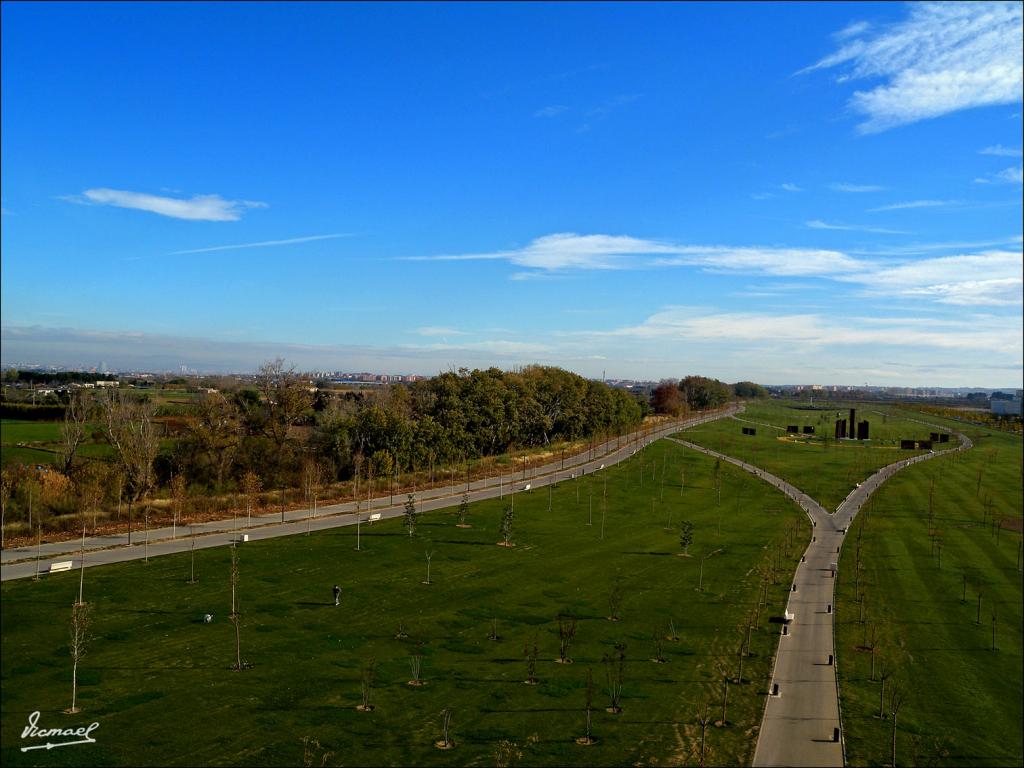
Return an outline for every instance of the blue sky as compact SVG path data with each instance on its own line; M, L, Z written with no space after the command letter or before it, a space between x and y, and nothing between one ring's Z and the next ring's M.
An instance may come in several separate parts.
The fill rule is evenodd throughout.
M557 364L588 375L658 379L700 373L734 381L1021 387L1022 378L1021 4L369 4L2 4L2 361L243 371L279 354L303 368L429 373L463 366Z

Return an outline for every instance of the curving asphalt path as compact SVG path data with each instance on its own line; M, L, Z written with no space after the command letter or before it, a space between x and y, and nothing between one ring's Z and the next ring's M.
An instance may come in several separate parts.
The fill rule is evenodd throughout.
M812 538L795 573L787 611L794 616L780 642L753 761L753 766L813 766L841 768L845 762L844 744L834 736L842 733L838 683L834 658L834 600L835 570L845 532L862 505L881 484L904 467L930 459L947 451L918 455L883 467L854 489L832 514L804 492L782 479L748 463L680 439L669 438L677 443L729 462L753 474L784 492L805 511L812 523ZM948 450L964 451L973 446L965 435L956 433L961 445Z
M692 426L730 416L743 410L743 405L734 405L716 412L668 422L652 431L642 431L618 440L610 440L578 455L541 466L528 469L525 477L519 472L514 480L507 476L437 485L416 493L418 508L422 512L456 506L467 492L471 502L507 495L514 488L520 491L528 484L534 489L572 478L579 473L588 474L628 458L649 442ZM279 511L252 517L253 526L244 525L245 517L195 524L195 549L202 549L227 545L243 534L253 541L357 524L354 502L320 507L315 518L310 519L306 508L285 513L283 523ZM157 556L188 551L193 544L188 526L178 525L176 531L169 527L150 530L148 548L145 542L145 532L135 529L130 546L125 534L85 538L85 568L145 558ZM45 574L52 563L71 561L75 571L82 565L82 539L62 541L3 550L0 581L33 577L39 572ZM382 520L404 515L405 496L397 494L393 497L386 495L362 502L359 518L362 525L367 524L370 514L379 514Z

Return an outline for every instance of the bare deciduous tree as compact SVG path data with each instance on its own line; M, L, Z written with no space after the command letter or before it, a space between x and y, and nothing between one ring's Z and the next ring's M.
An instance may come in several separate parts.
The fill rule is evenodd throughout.
M697 710L696 717L698 723L701 729L700 752L699 765L701 768L705 765L706 745L706 733L712 717L708 701L704 700Z
M597 742L592 736L592 719L591 715L593 700L593 680L592 669L588 666L585 690L585 735L576 739L576 743L582 745L591 745Z
M576 617L568 614L559 614L558 619L559 651L559 663L568 664L573 662L568 655L572 643L576 633Z
M2 548L4 535L3 531L5 523L7 505L14 491L15 482L13 473L5 467L0 473L0 548Z
M68 713L76 713L80 711L76 704L77 700L77 673L79 664L86 651L86 646L89 639L89 631L91 624L91 609L89 604L79 602L72 605L71 626L69 648L73 663L72 678L72 698L71 707L64 711Z
M316 516L318 498L324 479L324 469L316 460L310 459L304 463L302 477L303 491L309 508L307 516L307 536L310 532L310 518Z
M376 664L375 659L371 659L361 668L361 704L356 707L358 711L368 712L372 711L376 707L370 701L373 683L375 678Z
M605 666L606 676L610 701L610 706L606 708L606 712L616 714L622 711L620 703L622 693L624 674L626 644L617 641L614 646L614 652L605 654L602 659Z
M890 713L892 717L891 740L891 765L895 768L897 764L896 757L896 744L897 722L898 713L904 701L905 695L899 680L894 680L890 688Z
M450 708L446 708L441 712L442 724L442 737L440 741L435 742L435 746L440 749L450 749L454 747L454 743L450 738L449 734L451 721L453 712Z
M153 466L159 446L155 423L153 419L154 411L152 403L135 399L116 389L106 389L99 401L105 437L113 449L124 479L129 501L129 543L131 543L131 509L149 493L155 482Z
M536 633L530 642L528 640L524 647L524 655L526 659L527 674L527 678L524 682L529 685L535 685L538 681L536 677L536 665L539 653L536 636Z
M230 573L231 595L231 612L229 617L233 624L235 629L235 640L236 662L233 668L237 671L244 669L240 654L240 627L241 615L239 608L238 595L237 595L239 580L238 549L236 545L232 544L230 548L231 554L231 568Z
M290 438L291 429L302 417L304 413L313 403L307 382L302 381L295 371L294 366L286 367L283 359L278 358L259 367L256 378L257 387L261 394L260 414L249 414L250 420L265 437L269 438L274 447L274 481L283 490L283 472L286 448ZM282 502L282 523L284 520L284 510Z
M623 598L623 591L620 579L616 579L609 594L608 600L609 610L609 614L606 618L610 621L616 622L620 620L619 612Z
M660 624L655 626L652 634L655 656L651 659L656 663L665 663L666 659L664 653L664 645L667 634L667 629Z
M728 725L727 714L728 699L729 695L730 677L728 673L726 663L722 662L718 667L717 670L722 682L723 689L722 710L721 720L716 722L716 726L725 727Z
M194 417L189 423L189 430L199 450L213 468L218 488L222 488L239 446L241 435L240 415L236 404L217 391L201 396L194 405Z
M64 418L60 430L60 445L58 449L58 465L62 473L66 475L70 474L78 448L84 440L86 423L92 409L92 401L83 391L75 391L71 396L66 407Z
M241 482L242 491L246 499L247 525L251 527L251 519L252 511L258 500L258 496L262 489L262 480L256 473L250 470L243 475Z
M170 486L172 502L172 538L176 538L176 526L179 519L183 519L186 501L188 493L187 480L183 473L179 472L172 475Z

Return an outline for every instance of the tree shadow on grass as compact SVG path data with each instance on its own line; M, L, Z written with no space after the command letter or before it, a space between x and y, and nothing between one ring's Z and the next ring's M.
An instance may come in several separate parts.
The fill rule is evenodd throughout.
M670 556L676 554L671 552L643 551L624 551L620 554L627 555L654 556Z
M438 544L468 545L477 546L493 547L495 543L488 541L471 541L449 540L433 539L433 543Z

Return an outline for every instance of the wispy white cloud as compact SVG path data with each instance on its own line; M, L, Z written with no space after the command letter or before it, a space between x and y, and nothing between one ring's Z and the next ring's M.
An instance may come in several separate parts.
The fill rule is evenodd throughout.
M868 22L862 21L851 23L841 30L833 34L833 37L842 40L861 35L868 31L871 25Z
M900 202L868 209L868 212L876 212L897 210L942 207L957 205L961 204L961 201L955 200L945 200L926 199L919 200Z
M1015 352L1021 348L1021 339L1007 339L1006 323L966 321L957 326L943 323L913 327L898 318L890 322L885 318L876 318L870 323L858 322L853 318L836 319L816 313L771 314L760 312L712 312L694 307L675 306L662 309L638 324L605 331L568 332L564 335L577 337L631 339L638 341L683 342L691 345L696 342L735 342L769 344L791 348L798 344L805 354L817 349L847 347L851 345L882 345L896 347L926 347L948 350Z
M414 330L416 334L424 336L439 336L443 337L448 336L460 336L469 335L468 332L459 330L451 327L433 326L423 326Z
M986 177L975 178L973 183L982 184L1021 184L1024 180L1024 168L1019 167L1010 167L998 172L988 174Z
M340 238L350 236L344 233L300 237L287 239L266 241L250 243L215 246L175 251L167 255L179 255L203 253L228 250L268 247L287 245Z
M146 211L173 218L197 221L234 221L239 219L246 208L264 208L268 205L262 202L241 200L226 200L217 195L196 195L188 199L173 198L137 192L104 188L87 189L80 195L60 197L62 200L83 204L108 205L116 207Z
M839 77L840 82L850 79L881 78L884 83L866 91L856 91L850 101L850 107L868 117L858 128L863 133L871 133L969 108L1021 101L1022 79L1022 3L1010 1L978 3L935 2L908 4L909 14L905 20L880 30L872 37L865 28L846 36L840 49L800 72L848 65L848 74Z
M564 113L568 110L568 107L564 105L549 105L537 110L533 116L539 118L551 118Z
M869 226L864 225L838 224L829 223L819 220L811 220L805 222L805 226L812 229L825 230L855 231L879 234L892 234L901 235L910 234L909 232Z
M1021 305L1023 284L1020 236L994 241L967 243L923 243L863 254L869 258L861 258L838 250L755 246L691 245L624 236L559 234L542 237L519 249L483 253L410 258L417 260L459 261L470 260L502 260L524 269L515 273L513 279L545 279L583 270L646 269L681 267L695 267L710 273L829 279L858 284L863 295L894 296L950 305L1003 306ZM919 257L942 251L953 251L950 255ZM897 260L879 261L878 256L897 256ZM978 254L964 252L988 247Z
M698 266L714 272L796 277L816 277L855 272L864 269L864 263L835 250L801 248L706 246L678 246L675 256L657 258L652 263L656 266Z
M764 192L760 193L755 193L751 195L752 199L757 200L764 200L773 198L777 196L776 194L768 192Z
M630 269L671 266L694 266L723 271L742 271L760 274L799 276L853 271L864 268L860 262L836 251L822 249L685 245L626 236L596 235L580 235L573 233L560 233L537 238L522 249L470 254L406 257L410 260L458 261L471 260L505 260L517 266L539 270L535 273L518 273L520 279L529 279L547 272L562 272L570 270L593 270Z
M870 193L883 191L887 188L877 185L862 185L843 182L834 182L829 184L829 188L834 191L848 193Z
M799 192L804 190L794 183L787 182L782 184L781 183L781 188L786 191L791 192Z
M505 260L518 266L547 270L587 269L618 269L636 265L635 257L659 253L674 253L674 246L655 241L625 236L595 235L580 235L573 233L557 233L535 239L528 245L520 249L483 253L418 257L406 257L410 260L458 261L465 260Z
M1022 149L1005 147L999 144L987 147L979 151L979 154L1006 157L1022 157Z
M968 254L915 260L893 265L877 265L861 274L839 276L835 279L861 283L868 294L875 295L929 299L942 304L965 306L1016 306L1021 304L1024 293L1024 261L1019 251L994 250L975 254Z

